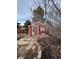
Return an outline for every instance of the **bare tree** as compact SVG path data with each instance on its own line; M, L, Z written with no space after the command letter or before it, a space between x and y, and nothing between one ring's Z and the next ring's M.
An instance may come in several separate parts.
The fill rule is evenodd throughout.
M50 0L54 3L53 4L60 14L61 14L61 12L57 6L56 5L54 1L55 0Z
M50 36L53 44L54 41L54 45L55 47L53 51L55 52L53 54L55 55L55 59L57 59L58 51L57 53L58 49L58 46L62 44L57 43L59 42L57 41L61 41L61 9L59 8L62 8L57 5L58 2L60 5L60 1L59 3L58 0L36 0L39 1L39 3L37 2L44 10L44 14L46 21L41 20L44 22L45 22L49 29L48 33L49 31L48 35L49 33ZM42 6L43 4L43 8ZM42 1L42 4L41 2ZM35 1L35 3L36 3L36 2ZM38 7L38 6L37 5L37 7Z

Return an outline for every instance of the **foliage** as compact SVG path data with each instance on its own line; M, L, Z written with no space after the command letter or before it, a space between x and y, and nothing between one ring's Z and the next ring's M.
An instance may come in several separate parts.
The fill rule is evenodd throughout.
M17 23L17 28L20 28L20 23Z
M24 28L27 29L28 29L28 26L31 25L31 21L30 20L26 20L26 22L24 24Z
M37 15L43 17L44 15L44 11L42 7L40 6L39 5L37 9L34 9L34 15L36 16Z

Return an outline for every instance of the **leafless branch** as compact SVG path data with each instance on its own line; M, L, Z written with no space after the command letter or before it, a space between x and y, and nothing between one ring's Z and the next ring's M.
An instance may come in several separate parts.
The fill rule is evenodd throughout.
M55 0L50 0L54 3L53 4L60 14L61 14L61 12L56 5L54 1Z

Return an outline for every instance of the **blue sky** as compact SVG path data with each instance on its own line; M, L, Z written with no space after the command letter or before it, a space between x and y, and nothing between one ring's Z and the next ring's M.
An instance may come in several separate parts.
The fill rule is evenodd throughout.
M27 20L31 20L32 16L31 9L30 11L31 5L30 4L31 0L17 0L17 21L21 23L22 24Z
M23 25L23 23L27 20L32 20L32 18L31 7L33 9L37 7L38 5L39 7L39 5L38 1L42 4L43 4L42 0L21 0L17 0L17 21L22 24L21 25ZM60 2L60 0L54 0L57 2L58 1L59 2L58 5ZM43 5L40 6L45 7ZM37 2L34 2L35 1ZM59 6L60 6L60 5L59 4Z
M38 0L22 0L17 0L17 21L23 25L23 23L27 20L32 20L32 16L33 18L31 11L31 7L33 9L37 7L38 5L39 7ZM43 1L41 0L39 0L39 1ZM35 3L34 1L35 1L37 2ZM42 3L43 2L41 2L41 3Z
M33 9L38 7L36 6L39 6L38 0L17 0L17 21L22 24L21 25L23 25L23 23L27 20L32 20L32 19L33 15L32 17L31 7ZM42 3L42 0L39 0L40 3ZM34 2L35 1L37 2ZM42 6L42 5L41 4L41 6Z

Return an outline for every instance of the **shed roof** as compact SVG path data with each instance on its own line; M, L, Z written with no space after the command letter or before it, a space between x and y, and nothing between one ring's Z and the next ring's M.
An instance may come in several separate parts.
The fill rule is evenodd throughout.
M40 22L35 22L37 23L34 23L28 26L28 27L36 25L41 25L47 27L44 23Z

